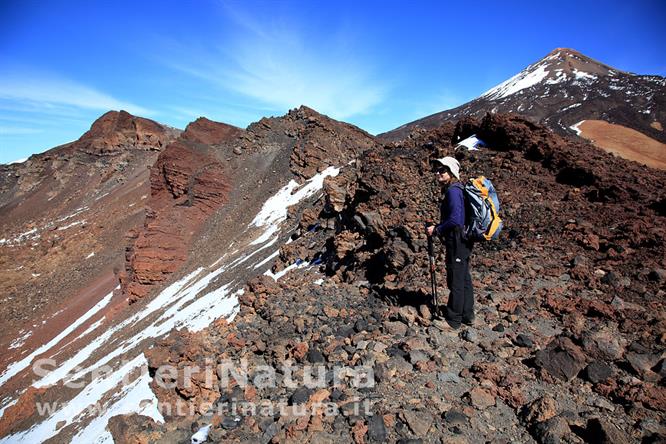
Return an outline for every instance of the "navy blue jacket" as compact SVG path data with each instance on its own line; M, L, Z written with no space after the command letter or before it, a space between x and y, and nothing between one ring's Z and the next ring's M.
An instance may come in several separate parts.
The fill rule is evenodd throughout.
M463 191L461 183L455 183L446 188L445 197L440 206L440 224L436 226L436 233L440 236L444 236L458 225L462 229L464 228L465 214L465 208Z

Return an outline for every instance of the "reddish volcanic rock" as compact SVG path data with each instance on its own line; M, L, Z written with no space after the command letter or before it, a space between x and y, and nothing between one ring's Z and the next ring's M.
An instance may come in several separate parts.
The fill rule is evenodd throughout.
M234 126L212 121L204 117L201 117L188 125L181 136L185 140L201 143L209 145L216 145L228 140L241 134L243 130Z
M0 436L6 436L16 430L20 430L22 422L23 421L33 416L36 412L36 403L42 395L46 392L46 388L37 389L31 386L20 396L16 404L6 409L0 420Z
M75 144L81 151L91 154L111 155L128 148L151 150L160 150L165 144L166 134L175 132L151 120L134 116L124 111L109 111L95 121L91 127Z
M11 242L0 242L0 266L3 270L3 277L0 281L0 293L4 298L0 314L6 329L2 345L8 346L20 330L33 324L52 323L50 315L61 308L77 310L72 304L72 296L86 288L111 268L121 268L125 258L125 244L121 241L128 230L141 227L144 221L144 197L149 194L149 167L154 164L161 150L174 140L181 131L123 112L111 111L97 119L79 140L34 155L22 163L0 166L0 238ZM17 359L20 349L9 349L4 359ZM31 233L30 237L19 235L27 232Z
M152 442L156 442L162 437L161 424L156 423L151 417L141 415L129 414L113 416L109 419L107 427L113 437L113 442L119 442L137 444L143 444ZM184 431L180 441L183 441L189 437Z
M188 126L188 134L170 145L163 151L151 169L150 179L151 187L151 197L147 205L146 218L143 229L138 233L131 233L128 238L131 244L126 251L126 272L121 275L121 286L131 303L147 295L154 286L164 280L185 262L190 242L205 220L226 201L230 186L223 172L223 166L212 152L194 147L192 141L221 142L227 137L234 138L242 130L226 125L201 119Z

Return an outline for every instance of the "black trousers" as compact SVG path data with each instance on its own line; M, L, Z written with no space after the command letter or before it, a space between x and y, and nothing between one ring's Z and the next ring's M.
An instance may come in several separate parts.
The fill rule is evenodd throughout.
M454 229L444 236L444 243L446 251L446 259L445 259L447 278L447 285L450 291L445 317L448 323L455 328L459 328L462 322L471 323L474 318L474 297L469 265L473 245L463 239L462 235L459 229Z

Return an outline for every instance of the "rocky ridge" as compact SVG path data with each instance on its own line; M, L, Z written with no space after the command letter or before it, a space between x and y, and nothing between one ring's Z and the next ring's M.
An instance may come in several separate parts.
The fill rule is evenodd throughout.
M428 131L420 129L405 141L367 147L340 175L325 182L325 197L295 216L300 221L290 243L282 247L274 272L296 264L311 264L305 271L293 270L275 283L269 276L248 281L235 323L219 322L198 333L174 332L146 353L153 373L166 363L180 368L228 359L279 368L287 361L301 366L322 364L330 373L334 367L365 368L373 383L362 387L326 376L324 386L288 388L284 383L285 373L279 373L277 387L240 386L237 380L221 386L218 372L207 385L203 374L195 376L195 386L185 386L179 374L167 390L153 381L152 387L161 404L180 402L192 408L190 415L167 415L165 425L134 414L113 418L108 425L116 440L144 440L152 442L182 442L203 426L210 425L210 440L230 442L584 442L657 442L664 439L666 320L663 307L666 285L664 231L666 174L615 158L586 144L570 142L525 119L513 116L487 115L482 120L468 119ZM490 176L500 192L505 229L499 242L476 246L472 267L477 297L477 324L452 333L428 308L429 281L423 221L435 219L438 193L431 177L430 160L453 152L451 142L475 132L489 144L489 149L473 153L458 153L468 174ZM233 410L234 403L262 401L284 404L284 410L267 415L241 414ZM297 415L298 407L330 402L334 415L316 409L305 415Z
M148 208L146 223L134 230L136 240L144 242L140 249L133 241L128 251L126 267L120 274L125 291L133 282L130 272L144 270L158 277L142 297L133 298L130 306L121 291L107 294L117 285L112 272L107 278L110 289L95 294L103 300L88 313L76 313L63 328L72 325L68 333L56 330L64 340L55 340L35 351L43 342L16 350L34 352L24 361L15 360L3 374L1 435L12 440L71 440L82 434L96 433L105 438L111 438L104 430L107 419L88 414L75 400L110 383L108 378L95 376L94 368L107 363L115 369L109 376L116 379L126 376L129 380L127 388L120 384L99 395L98 403L111 411L137 411L132 398L125 399L125 390L147 387L144 376L132 367L145 361L143 351L172 328L202 328L216 318L232 318L236 309L238 292L247 280L266 271L280 246L287 241L302 210L301 202L311 203L322 199L321 182L326 175L337 174L336 158L349 167L362 152L361 148L375 145L373 137L353 126L333 120L302 106L281 117L264 119L244 130L204 119L192 123L182 137L167 144L151 169L151 191L143 196ZM39 387L54 381L45 389L31 390L29 365L32 358L53 356L58 360L58 370L85 367L84 386L74 391L62 386L61 375L51 375L35 384ZM151 253L172 253L161 246L160 233L155 227L167 232L166 240L182 233L181 257L173 256L173 271L163 268L171 258L150 258ZM266 213L264 206L274 197L290 201L289 213L270 204L268 225L253 220L254 215ZM47 418L38 414L32 404L57 400L63 408ZM77 416L69 414L76 408L83 409ZM304 176L314 171L319 179ZM64 423L53 418L68 417ZM143 216L143 203L137 210ZM292 166L291 157L299 158ZM150 402L140 404L150 409ZM74 308L82 308L78 301Z
M351 125L335 121L306 107L300 107L281 117L261 119L244 130L202 118L190 124L177 140L163 150L151 169L151 196L147 203L146 221L142 230L131 231L128 235L125 270L120 276L122 292L133 302L147 295L189 261L195 263L203 261L202 256L190 257L191 250L206 250L224 243L210 240L218 235L219 227L214 217L226 202L245 203L244 213L250 214L249 204L260 199L256 192L266 185L293 174L301 180L309 178L333 164L350 162L363 150L375 143L370 135ZM207 238L206 245L192 246L197 238ZM207 225L210 236L199 234ZM268 173L270 178L261 178Z
M129 299L130 303L145 296L148 292L178 269L186 260L190 241L205 220L226 201L230 186L224 172L224 167L212 151L212 147L230 143L242 133L240 129L205 119L199 119L189 125L177 140L167 146L150 169L150 198L147 203L146 217L143 229L130 231L127 236L129 243L126 252L126 270L120 274L121 290Z
M140 226L144 217L142 200L149 192L147 168L154 163L160 151L174 139L180 131L147 119L133 116L124 111L113 111L105 114L95 121L89 130L78 140L33 156L21 164L0 165L0 207L3 223L0 232L0 266L2 270L3 317L11 328L17 327L28 319L35 321L65 299L123 264L124 246L119 241L129 229Z

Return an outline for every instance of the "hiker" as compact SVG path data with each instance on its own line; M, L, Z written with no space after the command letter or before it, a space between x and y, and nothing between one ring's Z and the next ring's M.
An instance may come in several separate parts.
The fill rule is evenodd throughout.
M441 222L437 225L431 225L426 228L428 236L435 234L442 239L446 250L445 265L446 263L447 285L450 292L444 316L449 326L455 329L460 328L461 324L472 325L474 318L474 306L473 290L469 266L472 247L472 243L464 239L465 211L465 200L462 183L460 181L460 164L454 157L443 157L435 161L435 172L437 180L444 192L444 198L441 202L440 207Z

